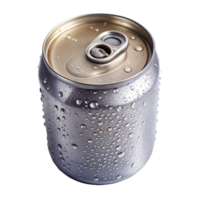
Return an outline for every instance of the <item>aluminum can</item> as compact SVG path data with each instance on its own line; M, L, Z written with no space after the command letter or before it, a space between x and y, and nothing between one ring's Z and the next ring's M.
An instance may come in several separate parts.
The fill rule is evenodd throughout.
M90 14L77 17L64 22L55 27L47 36L44 42L42 54L39 67L39 75L40 89L42 96L43 107L45 122L47 133L48 147L52 160L61 171L68 176L78 181L91 184L106 184L115 183L126 179L132 176L140 170L146 163L151 155L154 144L156 131L157 113L157 106L159 86L159 65L153 38L145 28L133 20L120 16L109 14Z

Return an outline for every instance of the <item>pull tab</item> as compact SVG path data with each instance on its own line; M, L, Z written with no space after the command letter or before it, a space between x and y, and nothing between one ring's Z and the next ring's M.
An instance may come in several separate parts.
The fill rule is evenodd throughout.
M96 58L101 58L108 57L109 56L104 49L95 47L91 50L91 55Z
M111 61L128 48L128 39L125 34L122 33L118 31L112 30L113 31L108 31L101 33L98 37L94 39L86 49L86 54L87 58L93 62L103 64L103 63L107 63Z

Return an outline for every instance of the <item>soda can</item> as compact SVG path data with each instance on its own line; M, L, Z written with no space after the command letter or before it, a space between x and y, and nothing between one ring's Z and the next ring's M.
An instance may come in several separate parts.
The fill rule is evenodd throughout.
M43 50L40 62L39 73L40 90L42 95L43 108L46 128L47 132L48 148L52 159L56 166L66 175L78 181L91 184L106 184L115 183L126 179L132 176L140 170L146 163L151 155L154 145L156 130L158 93L159 87L159 65L154 41L151 35L143 26L132 20L124 17L111 14L90 14L77 17L64 22L55 27L47 36L43 45Z

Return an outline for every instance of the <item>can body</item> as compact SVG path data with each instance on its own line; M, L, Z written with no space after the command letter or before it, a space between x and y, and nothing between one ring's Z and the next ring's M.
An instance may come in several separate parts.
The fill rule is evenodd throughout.
M42 55L39 68L39 78L42 96L45 124L47 131L48 148L53 161L62 172L68 176L78 181L91 184L108 184L118 182L126 179L132 176L142 168L148 160L151 155L154 144L156 131L158 91L159 81L159 65L156 53L154 53L146 71L127 84L117 87L114 85L109 88L96 89L88 88L81 88L72 84L62 81L62 79L55 76L48 68L44 55Z

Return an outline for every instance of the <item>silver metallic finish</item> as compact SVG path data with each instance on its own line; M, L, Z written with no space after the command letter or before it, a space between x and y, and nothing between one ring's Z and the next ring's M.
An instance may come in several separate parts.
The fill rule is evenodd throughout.
M147 65L136 75L130 79L123 82L106 85L96 85L84 84L67 79L56 73L49 65L43 52L39 69L39 78L44 112L45 124L47 131L48 148L53 161L60 170L68 176L78 181L91 184L108 184L118 182L126 179L132 176L140 170L146 163L150 157L153 150L156 131L158 92L159 90L159 65L154 43L152 37L149 35L152 41L152 55ZM127 68L127 74L131 70Z

